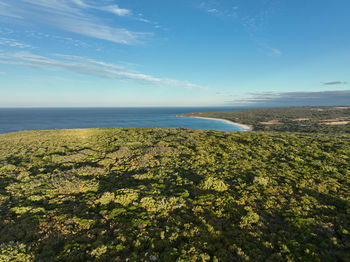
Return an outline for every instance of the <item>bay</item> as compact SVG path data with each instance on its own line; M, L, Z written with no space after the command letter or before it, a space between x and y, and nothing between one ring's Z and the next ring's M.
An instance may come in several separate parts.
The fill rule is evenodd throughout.
M243 128L220 121L204 119L177 117L175 116L183 113L196 112L207 112L236 110L243 109L236 107L196 107L152 108L149 107L145 108L0 108L0 133L6 133L24 130L68 129L83 128L137 127L175 128L184 128L214 130L229 131L241 131Z

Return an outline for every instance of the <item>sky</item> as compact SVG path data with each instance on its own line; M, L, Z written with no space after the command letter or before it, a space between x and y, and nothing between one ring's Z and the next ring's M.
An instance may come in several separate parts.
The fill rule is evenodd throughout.
M341 105L350 104L350 0L344 0L176 0L39 0L0 0L0 107L131 107L154 106L226 106Z

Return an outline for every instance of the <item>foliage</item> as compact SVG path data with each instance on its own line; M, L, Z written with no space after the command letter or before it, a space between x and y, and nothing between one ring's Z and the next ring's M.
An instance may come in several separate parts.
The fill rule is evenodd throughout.
M245 133L179 129L116 129L98 129L31 131L0 135L0 261L127 261L218 261L350 261L350 140L343 136L281 133L265 133L249 132Z
M5 262L15 261L20 262L26 262L33 261L33 256L27 248L25 244L17 242L9 241L11 242L1 244L0 247L0 261Z
M201 186L202 189L209 190L214 190L218 192L222 192L227 190L229 187L223 180L216 178L212 176L208 176L210 177L205 178Z

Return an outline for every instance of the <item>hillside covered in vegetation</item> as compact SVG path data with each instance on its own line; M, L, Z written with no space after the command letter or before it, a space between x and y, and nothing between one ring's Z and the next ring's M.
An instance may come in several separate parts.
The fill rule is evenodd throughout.
M30 131L0 135L0 261L350 261L350 140L323 135L318 137L307 134L260 133L254 132L244 133L178 129L115 129L104 129ZM268 117L259 121L272 120Z
M299 107L277 108L264 108L245 110L218 112L211 112L189 113L179 115L186 117L205 117L220 118L252 126L255 131L269 131L318 133L327 133L335 135L342 134L350 135L350 106L338 106L336 107Z

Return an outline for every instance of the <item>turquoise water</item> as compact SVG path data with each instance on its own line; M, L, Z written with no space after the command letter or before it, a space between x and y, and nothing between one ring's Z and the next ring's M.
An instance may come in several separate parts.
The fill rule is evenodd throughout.
M0 108L0 133L6 133L24 130L66 129L79 128L98 128L121 127L146 127L169 128L185 128L213 130L232 131L242 131L240 127L228 124L221 121L191 118L176 117L176 115L184 113L195 112L224 111L242 109L240 108L224 108L220 107L212 108L196 107L184 108Z

